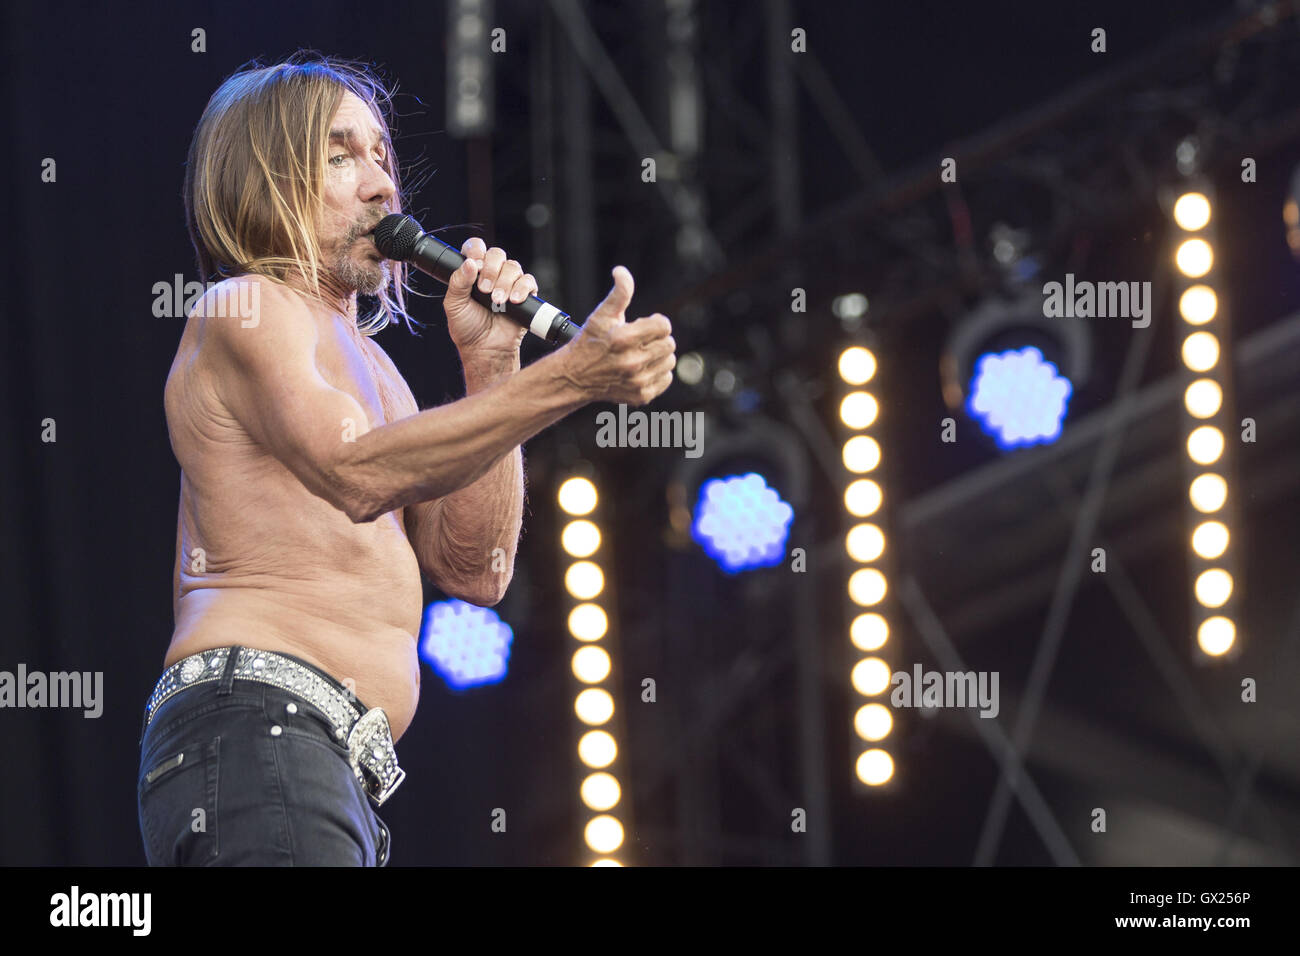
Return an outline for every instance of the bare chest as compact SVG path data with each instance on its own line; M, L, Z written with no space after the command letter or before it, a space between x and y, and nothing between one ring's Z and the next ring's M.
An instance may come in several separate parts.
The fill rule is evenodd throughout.
M415 414L418 410L406 384L389 362L382 358L376 345L357 333L342 327L336 327L321 336L317 351L317 366L323 378L332 386L352 396L362 407L372 428Z

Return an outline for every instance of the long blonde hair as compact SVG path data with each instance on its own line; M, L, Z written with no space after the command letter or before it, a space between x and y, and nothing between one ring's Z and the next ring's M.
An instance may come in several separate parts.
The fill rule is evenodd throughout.
M323 301L318 227L323 207L323 187L330 123L346 92L353 93L369 106L381 130L385 148L383 166L396 187L392 211L401 212L401 185L388 122L393 95L365 65L302 51L285 62L270 66L248 65L226 79L210 99L195 130L188 154L183 192L187 225L201 276L206 280L255 273L283 283L295 277L310 295ZM391 280L377 294L377 309L356 323L363 334L372 335L399 317L412 329L417 323L405 311L406 270L402 263L392 263Z

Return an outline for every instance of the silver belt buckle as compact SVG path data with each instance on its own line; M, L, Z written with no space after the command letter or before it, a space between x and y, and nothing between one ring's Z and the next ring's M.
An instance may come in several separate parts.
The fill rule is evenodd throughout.
M405 773L398 765L389 722L382 708L375 706L362 715L350 731L347 741L350 763L364 790L377 806L381 806L403 781Z

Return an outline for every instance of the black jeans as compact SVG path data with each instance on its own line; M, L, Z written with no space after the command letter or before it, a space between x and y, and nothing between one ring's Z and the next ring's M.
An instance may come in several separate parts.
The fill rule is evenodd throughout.
M164 701L143 733L137 791L139 824L149 865L382 866L388 864L391 836L353 772L344 743L336 740L326 715L300 696L273 686L232 676L229 671L221 680L186 688ZM323 676L330 677L298 658L293 658Z

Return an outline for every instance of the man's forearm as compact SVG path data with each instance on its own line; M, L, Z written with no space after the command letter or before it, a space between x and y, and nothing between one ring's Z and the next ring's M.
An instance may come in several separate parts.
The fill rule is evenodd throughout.
M415 529L410 540L423 569L444 591L481 604L495 604L501 599L512 575L521 525L525 489L521 448L517 446L493 463L481 477L437 500L418 503L408 509L408 528ZM519 371L519 356L516 352L462 355L467 396L478 394Z
M480 371L475 359L466 370L467 384L472 390L464 398L368 431L348 445L336 470L353 521L369 521L399 508L448 496L481 479L501 458L538 432L586 404L588 399L568 380L560 353L551 353L527 367L492 378L491 373Z

